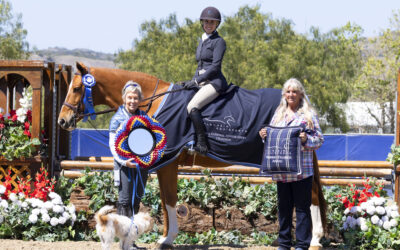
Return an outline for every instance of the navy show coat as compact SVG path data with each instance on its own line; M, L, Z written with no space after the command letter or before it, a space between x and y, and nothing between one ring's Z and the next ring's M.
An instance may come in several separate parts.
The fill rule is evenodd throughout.
M197 48L196 54L196 58L198 65L194 78L198 84L207 80L210 81L218 93L222 93L226 90L228 85L226 80L222 72L222 62L223 58L226 48L226 44L224 39L218 35L216 30L208 39L204 40L200 39L200 42ZM199 75L199 71L203 69L206 70L203 74Z

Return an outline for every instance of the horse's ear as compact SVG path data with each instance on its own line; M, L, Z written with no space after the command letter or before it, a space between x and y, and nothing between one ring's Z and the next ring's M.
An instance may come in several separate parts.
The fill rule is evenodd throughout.
M88 73L88 70L86 66L81 62L76 62L76 66L78 70L78 72L79 70L81 74L84 75Z

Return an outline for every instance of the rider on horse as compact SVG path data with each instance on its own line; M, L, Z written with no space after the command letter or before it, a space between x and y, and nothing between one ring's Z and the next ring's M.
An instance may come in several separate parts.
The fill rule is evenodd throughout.
M226 47L225 40L220 36L216 30L221 22L221 13L214 7L207 7L201 12L200 19L202 27L205 32L202 36L196 52L196 58L198 65L193 79L184 83L184 87L188 89L199 88L199 89L188 104L187 109L189 115L193 123L197 137L195 150L202 154L206 154L208 150L206 142L205 128L200 111L202 108L211 102L227 89L227 82L221 70L222 61Z

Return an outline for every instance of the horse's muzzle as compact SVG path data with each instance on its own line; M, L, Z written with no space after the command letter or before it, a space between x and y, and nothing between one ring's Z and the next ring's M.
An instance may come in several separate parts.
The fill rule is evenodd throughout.
M70 131L74 129L75 129L75 124L76 124L72 118L69 122L64 119L65 118L60 118L58 121L58 123L62 129L64 129Z

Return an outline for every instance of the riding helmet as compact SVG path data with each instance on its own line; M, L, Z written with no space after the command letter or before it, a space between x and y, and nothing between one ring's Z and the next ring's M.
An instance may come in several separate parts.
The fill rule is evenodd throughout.
M221 15L218 9L214 7L207 7L202 11L200 16L200 20L216 20L220 22L221 22Z

